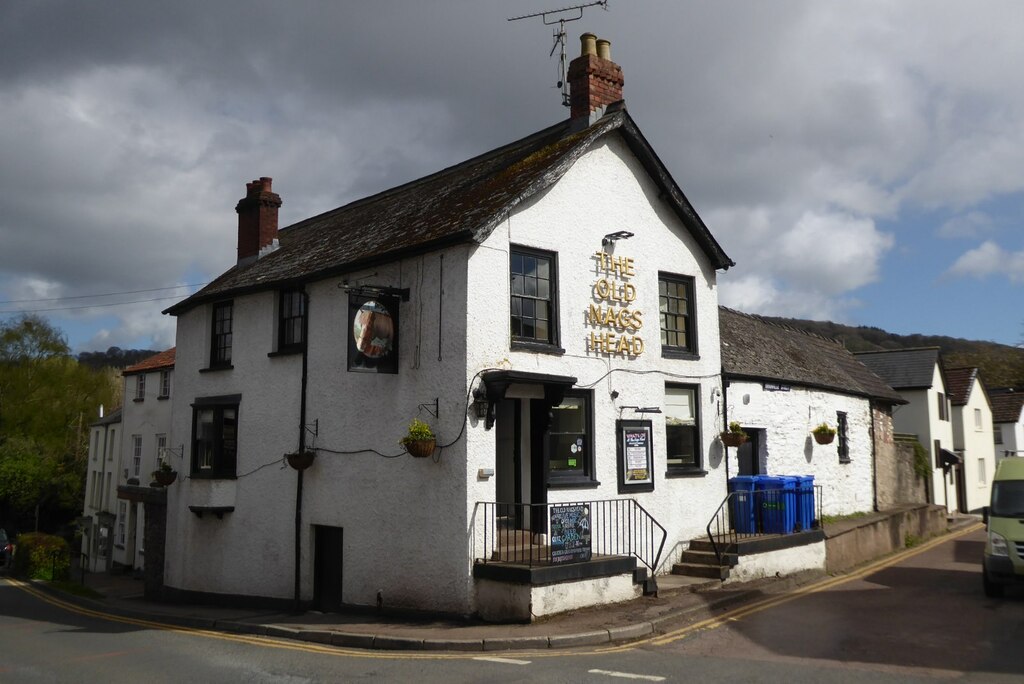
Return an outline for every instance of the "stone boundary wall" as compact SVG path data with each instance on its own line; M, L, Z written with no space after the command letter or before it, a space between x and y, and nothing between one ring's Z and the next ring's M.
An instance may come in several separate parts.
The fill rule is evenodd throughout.
M924 540L945 532L948 526L945 507L920 504L877 513L863 517L825 525L826 573L840 572L874 559L904 548L909 534L917 540Z
M914 443L918 440L912 435L897 435L894 440L890 438L876 454L877 507L882 511L909 504L923 504L928 503L927 481L916 474L914 467Z

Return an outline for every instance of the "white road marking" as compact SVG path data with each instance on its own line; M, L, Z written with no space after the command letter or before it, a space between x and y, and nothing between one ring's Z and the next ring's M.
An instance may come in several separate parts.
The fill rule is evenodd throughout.
M597 669L592 669L587 671L592 674L600 674L615 677L659 682L665 680L665 677L650 675L644 675L631 673L612 671Z
M526 665L531 664L531 661L497 657L475 657L474 660L484 661L507 664L520 665Z

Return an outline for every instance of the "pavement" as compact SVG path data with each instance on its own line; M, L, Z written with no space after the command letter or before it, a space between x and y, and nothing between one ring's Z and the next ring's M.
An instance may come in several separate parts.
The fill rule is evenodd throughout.
M664 633L769 595L782 594L825 577L824 572L812 571L743 583L732 583L671 575L658 576L659 594L621 603L572 611L552 616L527 624L500 624L368 609L336 613L307 612L299 613L150 601L143 598L143 580L124 573L85 573L83 584L102 598L84 598L51 588L47 582L34 582L35 586L57 593L63 599L89 609L125 618L182 627L301 640L342 647L388 650L475 651L537 650L622 643ZM973 516L951 520L950 532L978 522Z

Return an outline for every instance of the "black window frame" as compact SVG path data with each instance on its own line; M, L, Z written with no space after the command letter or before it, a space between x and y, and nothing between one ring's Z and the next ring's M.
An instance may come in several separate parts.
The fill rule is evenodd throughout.
M209 368L232 368L233 332L233 299L213 304L211 308L210 362ZM227 316L219 318L219 313L227 310ZM218 323L226 324L227 329L219 328Z
M837 411L836 417L837 427L837 450L840 463L848 463L851 461L849 453L849 442L847 412Z
M596 479L594 433L594 409L593 392L589 390L566 390L559 405L551 407L552 419L545 434L544 449L544 466L548 489L559 489L595 486L599 484ZM581 471L551 470L551 457L556 434L572 434L552 431L554 420L555 410L568 399L583 399L584 416L583 451L582 455L583 465Z
M306 318L307 314L306 295L304 287L293 287L280 290L278 294L277 319L277 353L299 352L306 346ZM297 314L293 311L297 302L299 310ZM294 339L292 335L298 335L298 340Z
M704 468L704 456L703 452L701 402L701 386L696 384L678 383L665 383L665 394L667 399L668 389L678 389L692 392L692 408L694 416L693 443L694 464L669 464L669 451L673 442L669 433L667 401L665 403L665 446L666 478L707 474Z
M512 349L559 353L564 353L560 346L558 280L558 264L557 253L518 245L511 245L509 255L509 331ZM515 278L517 273L514 269L516 257L547 260L549 265L548 290L548 298L544 299L538 295L529 295L525 291L521 294L516 293ZM548 334L546 339L522 334L522 327L524 304L528 300L535 309L537 301L546 301L549 313L548 321ZM517 318L520 323L520 334L516 334L515 325ZM527 275L525 271L517 274L522 277ZM538 321L535 313L531 318ZM524 289L528 281L524 280Z
M241 395L226 395L211 397L197 398L191 406L193 410L190 464L190 477L200 479L235 479L237 475L237 465L240 406ZM212 411L215 430L219 435L213 443L211 465L207 467L200 466L201 440L198 429L200 413L206 411ZM225 439L225 412L229 410L234 411L234 438Z
M695 297L695 277L659 271L658 276L659 320L659 339L661 343L662 356L668 358L699 359L696 308ZM676 301L682 298L662 293L662 283L672 283L686 287L686 312L669 312L663 303L670 297ZM676 328L666 329L666 315L681 315L685 317L686 327L682 333ZM668 344L669 333L678 335L682 334L685 338L686 345Z

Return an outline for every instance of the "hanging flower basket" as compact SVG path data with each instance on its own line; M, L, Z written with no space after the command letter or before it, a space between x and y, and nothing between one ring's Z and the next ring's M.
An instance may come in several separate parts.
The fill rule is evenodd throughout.
M816 442L821 445L826 445L832 443L837 431L826 423L822 423L812 430L812 434Z
M163 487L166 487L175 482L177 475L176 471L170 470L157 470L153 472L153 477L157 484Z
M311 466L315 458L315 451L306 450L308 451L297 452L286 454L286 458L289 466L298 471L303 471Z
M724 445L728 447L738 447L743 445L747 440L746 434L730 432L727 431L720 434L721 439Z
M409 454L415 457L422 458L428 457L432 455L435 449L436 443L436 439L427 439L423 440L411 440L403 443Z
M817 433L817 432L813 434L815 440L818 444L823 445L831 444L834 440L835 435L827 433Z

